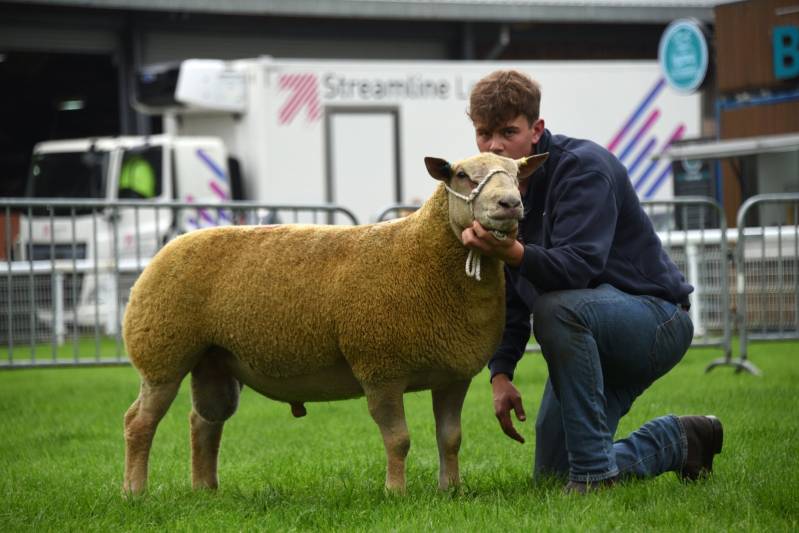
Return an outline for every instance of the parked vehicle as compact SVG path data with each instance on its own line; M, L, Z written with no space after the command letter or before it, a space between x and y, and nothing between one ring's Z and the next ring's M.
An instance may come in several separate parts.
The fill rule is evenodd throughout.
M475 153L474 132L467 114L469 89L484 75L499 68L515 68L531 74L543 87L541 115L552 132L591 139L608 147L627 165L641 198L662 200L673 197L670 161L651 159L681 138L700 134L700 96L677 94L665 84L656 62L548 61L515 63L442 61L434 62L279 60L265 57L230 61L190 59L176 64L151 66L138 74L136 104L141 111L163 117L164 135L44 141L35 146L27 190L29 197L108 200L144 200L154 206L168 202L205 203L245 199L266 204L337 204L352 209L360 222L369 222L388 204L418 204L433 191L422 162L427 154L456 160ZM204 226L231 223L229 212L208 210L121 208L104 211L76 204L73 208L22 211L11 256L13 260L59 261L80 260L89 265L112 265L118 277L121 262L149 257L172 236ZM65 314L68 320L88 323L100 314L118 313L110 302L119 302L120 280L86 270L69 305L77 308ZM324 222L347 223L341 215L331 215Z
M609 147L630 168L632 178L643 199L667 199L673 197L670 162L650 160L680 138L700 135L700 96L679 94L666 85L656 61L547 61L514 63L443 61L404 62L386 61L320 61L280 60L265 57L232 61L186 60L177 65L152 67L139 75L138 101L143 111L165 116L165 130L175 136L218 136L241 165L245 197L264 202L330 202L350 207L362 222L369 222L381 207L395 203L414 203L429 196L433 188L421 162L426 154L458 160L475 152L474 132L467 114L469 89L484 75L499 68L514 68L527 72L543 86L542 116L553 132L594 140Z

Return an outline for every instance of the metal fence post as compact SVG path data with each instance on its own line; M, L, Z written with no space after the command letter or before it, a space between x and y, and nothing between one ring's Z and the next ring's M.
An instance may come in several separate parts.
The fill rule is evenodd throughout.
M691 316L698 334L694 341L693 346L718 346L723 350L724 356L710 364L707 370L731 360L732 338L729 271L728 265L727 225L723 207L711 197L696 196L692 197L681 197L670 200L653 200L640 202L652 220L664 245L669 253L679 252L680 258L671 257L683 265L683 270L696 290L691 296ZM378 222L406 215L421 206L413 204L394 204L382 209L376 217ZM717 271L714 256L705 256L717 246L718 251ZM700 215L692 219L687 215L690 208ZM526 351L537 351L539 347L531 342ZM708 334L712 331L720 334L719 338L710 338ZM677 221L677 209L681 209L682 217ZM684 227L678 230L673 227L679 222ZM694 228L688 228L692 225L699 225ZM665 228L656 226L666 224ZM716 271L718 280L716 286Z
M349 209L331 204L264 204L253 202L210 203L136 200L121 201L52 199L0 198L0 217L5 216L5 226L1 233L5 236L4 257L0 258L0 369L28 367L129 364L121 343L121 320L130 289L143 268L168 239L185 232L213 225L298 223L307 224L330 218L347 225L358 225L358 219ZM183 227L176 221L164 220L161 209L176 213L185 209L216 211L217 217L197 217L195 227ZM38 357L37 348L49 340L51 357ZM74 346L68 358L61 347L70 334ZM12 230L10 222L12 215L19 216L20 223ZM113 353L107 353L112 345L116 348Z
M799 210L799 193L777 193L757 195L749 198L742 204L737 213L736 278L740 351L738 359L733 363L739 372L743 370L759 376L761 371L748 360L748 344L751 338L764 339L799 339L799 281L796 274L799 269L799 229L796 215ZM754 256L760 268L758 279L761 283L761 295L767 292L767 283L770 276L768 269L770 261L767 256L767 251L776 258L777 273L774 277L778 281L781 290L776 295L778 306L778 313L771 313L768 300L764 298L758 299L761 331L754 333L749 316L747 269L747 241L756 236L761 238L760 257ZM749 212L765 204L775 204L793 207L793 221L793 225L779 223L773 227L767 227L762 223L757 227L745 227ZM786 332L782 305L785 298L794 301L792 330ZM793 261L793 292L786 292L784 264L787 259ZM793 253L786 256L783 238L785 233L793 237ZM776 240L777 248L776 255L768 246L771 239ZM773 315L772 319L766 318L769 314ZM788 225L788 231L782 230Z
M53 324L56 342L59 347L64 344L65 331L64 316L64 273L57 271L52 274L53 305L54 309Z
M702 306L702 291L704 290L701 284L697 284L694 291L691 295L691 304L690 313L694 327L694 331L701 336L705 335L705 327L703 323L701 310ZM686 260L689 279L694 280L699 279L699 263L697 244L686 244Z

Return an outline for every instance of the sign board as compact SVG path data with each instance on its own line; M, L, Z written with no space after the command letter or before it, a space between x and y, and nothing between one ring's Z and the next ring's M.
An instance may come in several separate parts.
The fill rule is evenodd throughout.
M799 26L779 26L772 29L773 58L774 74L777 80L782 80L799 77Z
M658 55L660 65L663 73L669 85L679 92L689 94L697 90L703 83L707 74L709 57L707 41L703 30L699 23L692 19L680 19L670 23L661 37Z

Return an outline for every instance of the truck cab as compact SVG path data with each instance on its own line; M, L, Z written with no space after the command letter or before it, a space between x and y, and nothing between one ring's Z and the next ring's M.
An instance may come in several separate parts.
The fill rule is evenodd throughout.
M175 235L198 228L231 223L222 211L215 213L203 210L175 209L160 205L175 201L190 203L217 203L230 201L240 194L240 188L230 177L227 152L221 140L213 137L177 137L170 135L106 137L41 142L35 146L25 195L32 200L69 200L70 206L34 205L20 212L19 231L13 251L14 260L38 262L45 269L79 270L80 280L70 280L70 290L77 293L70 303L76 308L64 316L86 325L94 324L97 315L111 311L107 306L116 300L116 291L106 288L118 286L115 276L128 276L124 264L132 265L130 274L131 284L137 271L164 243ZM102 202L121 202L112 207ZM45 312L38 318L48 320Z
M221 140L211 137L174 137L166 134L146 137L123 137L46 141L35 145L25 196L32 199L65 199L87 201L145 200L154 204L172 201L199 202L223 202L232 200L238 194L229 177L227 153ZM136 214L134 209L122 209L115 217L107 213L100 217L92 217L98 208L77 205L71 208L34 208L22 215L24 219L20 225L18 259L51 260L50 243L51 235L56 236L56 259L72 259L70 252L58 246L70 243L74 213L75 235L80 241L78 260L89 257L108 257L105 252L115 224L123 233L135 229L136 221L126 219ZM157 233L152 220L146 220L153 210L139 209L139 232L163 235L167 228L175 226L182 232L208 224L189 215L183 220L164 220ZM91 242L96 236L99 249L93 250ZM38 245L38 240L48 243L44 248ZM64 236L64 243L58 241L58 236Z

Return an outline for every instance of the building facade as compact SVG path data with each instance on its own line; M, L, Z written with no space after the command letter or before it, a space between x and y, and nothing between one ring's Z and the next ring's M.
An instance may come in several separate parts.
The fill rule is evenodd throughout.
M779 150L724 158L722 169L723 200L728 220L734 221L737 209L745 199L755 194L790 192L799 192L799 4L794 0L749 0L716 6L715 42L718 92L717 105L718 135L719 140L778 138L790 141L786 136L796 136L795 140L786 144ZM751 221L766 224L785 220L781 213L773 213L778 219Z
M125 134L149 134L160 130L160 122L136 112L131 104L135 72L143 66L197 57L227 59L268 55L283 58L360 59L537 60L558 59L656 59L659 37L670 20L685 16L697 18L712 28L714 0L617 0L449 0L430 2L399 0L235 0L228 2L197 0L30 0L0 2L0 81L5 96L0 102L0 197L22 194L32 146L46 139Z

